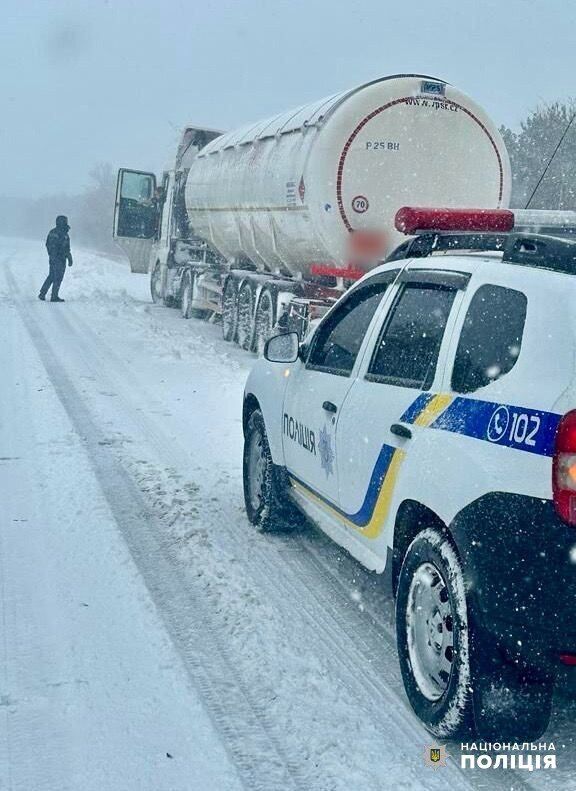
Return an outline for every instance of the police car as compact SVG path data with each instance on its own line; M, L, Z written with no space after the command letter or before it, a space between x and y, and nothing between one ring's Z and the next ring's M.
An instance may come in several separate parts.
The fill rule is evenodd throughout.
M569 675L576 659L576 245L565 216L548 213L472 210L403 209L397 214L396 225L411 237L383 264L361 279L334 305L302 345L294 333L273 337L248 378L244 401L244 492L248 519L262 531L280 530L295 523L297 511L303 513L370 570L388 573L395 595L398 652L406 692L414 711L439 739L474 733L493 738L536 739L548 726L553 689L560 671Z

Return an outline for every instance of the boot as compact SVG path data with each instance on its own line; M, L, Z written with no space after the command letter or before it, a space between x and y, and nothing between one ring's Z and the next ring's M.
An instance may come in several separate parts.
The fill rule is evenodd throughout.
M60 303L60 302L64 302L66 301L62 298L58 297L52 297L51 300L51 302L55 302Z

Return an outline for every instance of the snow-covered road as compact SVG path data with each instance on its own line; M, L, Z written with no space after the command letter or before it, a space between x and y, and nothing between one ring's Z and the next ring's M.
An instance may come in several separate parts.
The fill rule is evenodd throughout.
M548 738L557 742L559 770L545 774L460 771L458 745L449 746L449 767L435 771L424 766L424 749L433 742L410 711L403 693L392 632L392 609L379 581L312 529L288 537L255 535L243 513L241 478L241 397L252 357L221 340L218 328L149 303L147 278L130 275L126 265L78 250L63 285L64 306L40 302L35 298L46 267L41 243L2 239L0 245L0 789L14 791L218 791L233 790L366 791L397 788L576 788L576 751L571 735L574 709L561 701Z

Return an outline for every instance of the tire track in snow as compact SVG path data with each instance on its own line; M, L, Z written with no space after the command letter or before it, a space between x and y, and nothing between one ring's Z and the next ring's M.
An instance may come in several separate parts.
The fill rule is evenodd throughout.
M409 744L431 740L409 710L404 699L396 660L394 637L379 625L375 628L368 615L364 616L359 627L357 609L351 605L349 593L335 575L330 573L306 545L306 541L294 537L284 541L283 558L286 574L278 573L272 562L277 548L271 544L270 551L254 545L246 552L245 528L235 528L235 515L223 510L220 524L256 580L267 579L267 587L284 598L294 600L317 630L319 645L330 646L331 657L354 692L364 700L372 722L377 723L381 719L378 710L381 706L393 707L396 723ZM57 313L55 319L84 351L84 359L101 383L112 363L125 379L127 372L121 361L77 314L73 312L74 322L81 325L81 333L64 314ZM187 458L145 413L134 410L134 401L121 394L124 411L161 452L162 457L180 468ZM469 772L462 772L457 764L450 762L451 772L443 776L458 782L458 788L483 787L532 788L520 776L509 774L489 779L483 772L478 778ZM109 378L109 384L118 390L118 380ZM392 679L384 674L393 666ZM310 788L309 777L300 787ZM298 551L293 552L293 544L298 542ZM484 782L479 786L474 781L481 778ZM347 606L342 607L344 595ZM360 665L364 671L358 673Z
M219 529L226 532L234 548L256 581L267 577L269 595L281 593L284 599L296 601L301 612L305 612L317 631L320 644L329 645L331 660L340 667L349 684L363 699L374 723L381 721L379 709L383 704L394 708L396 723L405 735L407 743L427 743L434 740L419 723L406 702L397 657L394 630L371 614L366 612L359 620L357 607L352 605L350 594L335 570L318 557L318 552L309 535L291 534L270 538L283 543L283 569L287 574L278 574L273 561L277 549L271 544L269 553L260 545L254 545L246 552L245 528L236 526L235 513L227 512L219 502L213 510L222 512ZM458 780L458 788L505 788L510 791L535 789L520 772L510 769L489 778L483 770L464 770L456 763L459 743L453 743L451 753L455 760L450 763L453 781ZM141 411L135 413L128 398L121 395L127 410L146 436L153 438L154 443L171 465L182 468L186 461L183 452L178 452L178 443L168 439L154 420ZM75 311L74 320L82 326L82 335L76 335L88 359L95 357L100 360L99 375L112 363L120 376L128 374L120 359ZM68 318L59 312L57 319L65 324L68 333L76 332ZM110 380L117 389L118 379ZM161 404L157 404L157 411L161 413Z
M252 699L230 656L212 625L201 597L197 595L170 557L170 548L161 525L147 504L142 494L114 454L79 392L61 364L37 321L30 315L20 297L15 279L7 267L5 274L14 295L16 307L58 397L75 430L82 439L105 498L147 587L176 650L181 657L193 685L197 689L247 789L261 791L309 788L307 778L294 758L285 754L281 742L268 728L266 711Z

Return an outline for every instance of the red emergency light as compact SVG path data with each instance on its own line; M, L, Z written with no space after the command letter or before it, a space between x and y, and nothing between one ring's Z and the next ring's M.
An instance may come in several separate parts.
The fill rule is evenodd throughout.
M506 209L464 209L442 208L412 207L406 206L398 210L395 217L395 226L398 231L408 235L423 231L495 232L510 232L514 226L514 213Z

